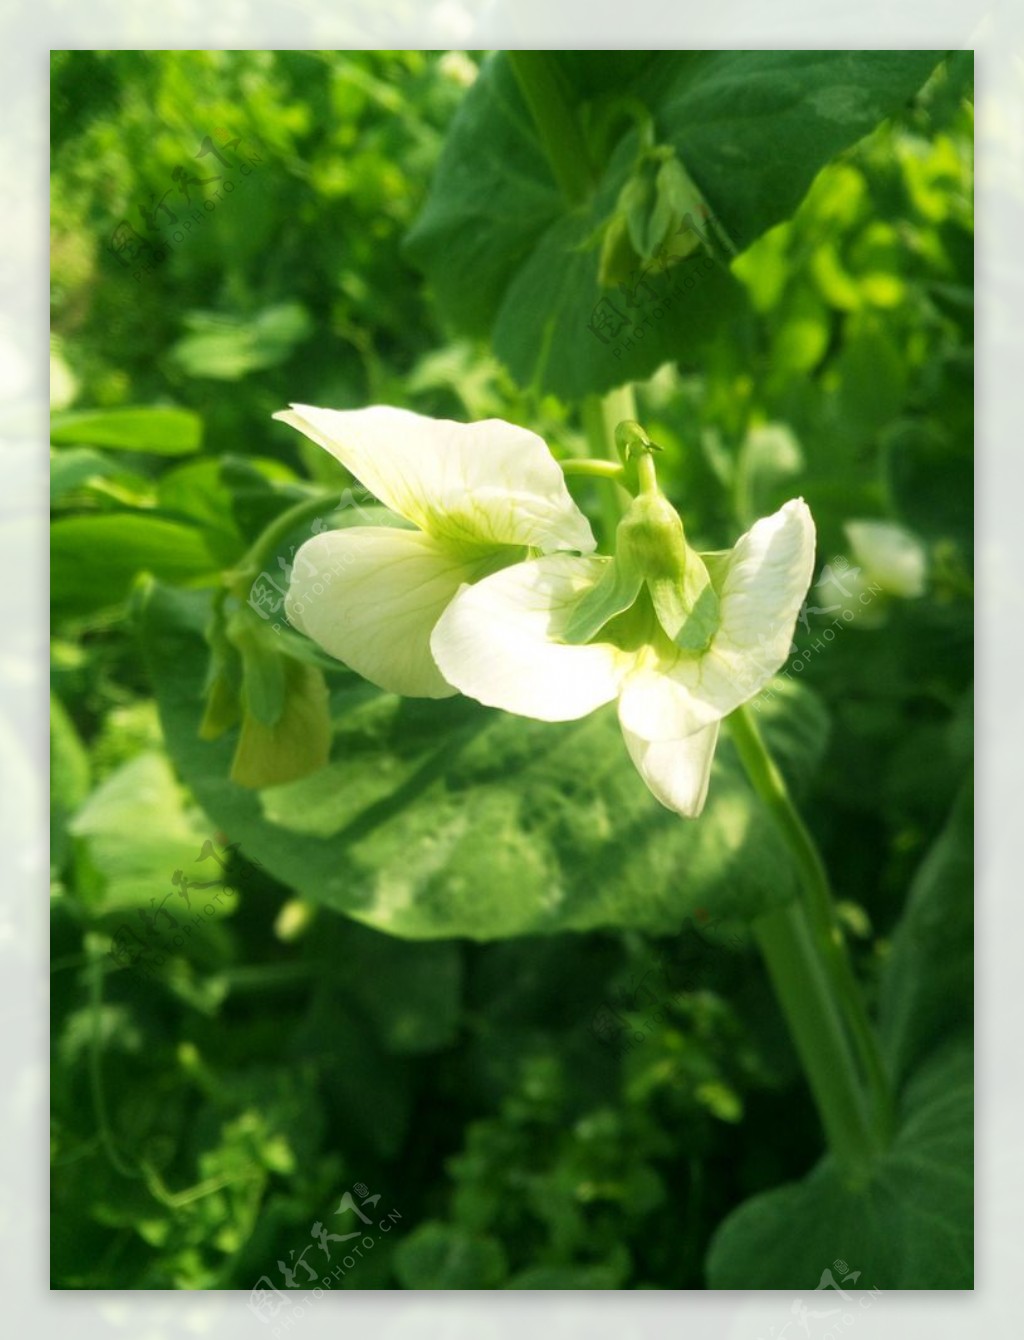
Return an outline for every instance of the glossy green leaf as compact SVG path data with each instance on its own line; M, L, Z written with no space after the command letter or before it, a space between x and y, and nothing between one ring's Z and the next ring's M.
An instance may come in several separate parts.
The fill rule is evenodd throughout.
M330 711L337 735L331 764L312 777L254 795L229 781L233 735L208 743L198 739L205 646L201 636L207 605L204 596L155 587L142 612L143 635L171 755L206 811L275 875L307 897L391 933L413 938L464 936L481 939L624 925L670 934L696 908L743 916L794 895L795 875L776 830L754 798L726 741L719 746L707 809L698 823L684 822L654 802L628 759L613 708L574 724L548 725L485 710L469 700L403 701L350 679L334 692ZM806 692L780 688L773 703L764 705L760 717L789 774L805 778L824 745L823 721Z
M202 420L190 410L167 407L133 407L125 409L69 411L53 415L51 423L51 441L56 445L85 445L173 456L190 454L198 450L202 440Z
M50 534L51 564L51 597L58 613L81 614L117 605L127 596L138 573L147 571L167 580L184 581L206 577L212 582L217 566L201 531L193 526L140 513L122 513L62 518L52 524Z

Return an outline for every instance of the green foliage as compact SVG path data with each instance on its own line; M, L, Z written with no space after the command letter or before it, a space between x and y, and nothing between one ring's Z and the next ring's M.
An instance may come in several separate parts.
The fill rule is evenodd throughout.
M98 516L80 516L56 519L51 529L51 558L54 570L51 592L55 608L63 615L87 614L121 603L127 596L137 574L148 572L173 580L214 579L217 565L199 528L151 515L124 512Z
M948 822L926 856L909 890L906 909L894 937L881 985L880 1018L893 1074L903 1075L949 1035L969 1028L973 1017L973 789L968 782L958 797Z
M563 201L507 58L501 53L488 61L453 123L428 203L409 240L410 252L434 283L442 308L458 326L472 333L491 333L495 350L519 380L571 399L651 375L667 358L691 366L703 355L709 335L740 306L740 295L727 270L693 254L691 228L684 224L685 242L667 241L674 265L641 266L663 241L667 221L647 224L643 178L636 178L642 199L621 200L639 145L634 132L608 144L607 125L629 119L630 100L638 100L700 190L712 214L741 251L796 208L819 168L910 98L935 66L935 52L742 52L654 55L623 80L613 56L595 56L594 66L602 87L581 106L606 132L589 145L594 187L583 201ZM637 254L634 272L616 273L618 311L609 328L599 315L611 301L600 282L597 245L621 209Z
M897 1288L912 1280L922 1289L967 1289L973 1286L973 1062L969 1046L959 1046L935 1056L907 1086L901 1106L899 1131L891 1148L862 1185L846 1184L828 1157L799 1184L770 1191L745 1203L724 1222L712 1244L708 1262L708 1283L711 1288L814 1289L837 1255L859 1272L856 1288Z
M248 1289L308 1247L347 1189L361 1183L402 1216L339 1286L345 1288L811 1288L840 1254L866 1287L970 1286L970 1112L964 1044L971 1004L972 467L973 278L971 54L892 52L552 52L550 68L586 146L587 189L569 205L507 57L413 52L54 52L52 237L53 507L52 781L54 1287ZM416 703L379 694L297 635L276 606L251 605L252 560L279 587L310 527L381 520L337 462L270 419L291 400L346 408L380 402L459 419L502 417L539 431L560 458L587 454L581 397L639 379L637 415L660 447L657 472L695 550L724 549L756 518L802 493L816 518L822 584L812 588L789 663L757 715L831 871L855 961L900 1090L897 1140L863 1185L846 1186L820 1150L820 1127L743 921L795 889L788 856L722 740L704 817L686 825L654 803L625 757L613 712L550 728L455 701ZM924 591L915 599L874 593L844 529L855 519L900 523L926 555ZM202 220L181 236L145 220L160 199L183 218L180 171L232 182L188 187ZM193 933L159 936L134 962L117 947L160 904ZM598 530L606 526L603 482L569 481ZM121 221L166 258L150 262L111 245ZM694 927L706 941L701 979L663 966L691 949ZM673 163L708 207L697 233L677 230L694 203ZM175 874L218 885L186 907Z
M155 453L161 455L181 455L193 453L200 448L202 427L201 420L194 413L172 409L152 408L103 411L69 412L55 415L51 423L51 441L55 444L89 444L94 446Z
M421 938L465 936L479 938L625 925L666 934L697 906L744 917L795 895L795 878L785 848L726 747L717 758L712 797L700 824L682 825L652 799L626 757L613 708L576 723L553 727L487 711L466 699L424 703L370 692L361 684L341 689L331 702L338 760L292 784L250 798L227 780L233 742L199 740L199 685L204 665L205 602L157 587L144 606L143 639L173 758L207 813L304 896L395 934ZM788 760L798 781L804 780L825 743L822 716L795 687L764 712L769 739L787 738ZM811 728L795 736L789 718Z

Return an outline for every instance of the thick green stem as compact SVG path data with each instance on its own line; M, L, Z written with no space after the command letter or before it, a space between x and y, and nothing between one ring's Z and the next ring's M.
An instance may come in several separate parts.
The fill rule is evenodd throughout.
M869 1166L879 1147L866 1110L861 1084L824 965L808 923L804 906L794 902L757 918L752 926L815 1100L830 1149L849 1177L858 1178Z
M507 58L534 121L539 137L560 190L568 203L573 206L585 199L593 185L593 175L589 159L588 147L574 109L568 98L554 53L543 51L507 51Z
M865 1008L861 991L853 972L835 920L827 873L816 846L793 803L781 773L771 756L747 707L741 707L728 717L730 733L753 787L772 813L797 862L810 929L839 1001L871 1096L870 1111L874 1127L882 1141L887 1141L891 1132L893 1111L891 1089L876 1037Z

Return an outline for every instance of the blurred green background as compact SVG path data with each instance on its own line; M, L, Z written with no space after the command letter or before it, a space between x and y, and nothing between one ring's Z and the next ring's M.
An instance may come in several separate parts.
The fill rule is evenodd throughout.
M209 594L276 515L351 483L334 461L269 416L292 401L342 408L382 402L464 420L498 416L533 427L562 455L586 452L578 403L536 378L516 381L485 340L451 320L433 260L425 280L404 240L424 208L448 129L484 58L457 52L75 52L52 55L52 500L53 1286L63 1288L247 1288L326 1266L313 1224L347 1234L333 1212L346 1191L400 1215L334 1287L701 1288L711 1232L746 1197L804 1173L820 1153L817 1120L743 922L762 836L735 837L741 782L724 744L702 833L673 838L606 723L547 735L469 704L400 704L327 666L335 740L329 776L254 793L227 779L234 739L198 744ZM698 548L725 547L757 517L802 493L817 520L822 581L795 636L800 670L764 710L778 751L827 859L862 981L880 999L894 926L921 877L963 883L942 957L959 982L969 970L969 825L962 796L972 751L972 122L969 60L935 58L935 74L874 131L821 168L792 217L762 233L733 265L738 292L718 325L639 387L640 417L664 450L659 474ZM896 1049L914 1053L958 1020L941 999ZM442 831L470 792L472 831L428 857L425 836ZM631 1023L628 1048L606 1026L610 1011ZM856 615L825 644L821 632L847 607ZM599 527L595 486L573 487ZM117 954L149 933L161 950ZM654 897L672 879L681 903ZM473 256L452 246L453 271Z

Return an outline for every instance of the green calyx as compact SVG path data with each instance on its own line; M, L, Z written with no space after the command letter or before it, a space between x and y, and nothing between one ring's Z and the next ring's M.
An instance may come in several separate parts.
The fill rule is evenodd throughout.
M703 559L687 544L681 516L657 488L652 453L659 450L639 424L629 420L619 424L614 437L628 467L635 461L640 491L617 528L615 553L597 584L577 603L562 638L574 646L591 641L615 619L617 632L636 623L638 616L626 621L622 617L638 608L638 602L651 609L661 630L679 650L699 655L707 647L719 623L719 601Z

